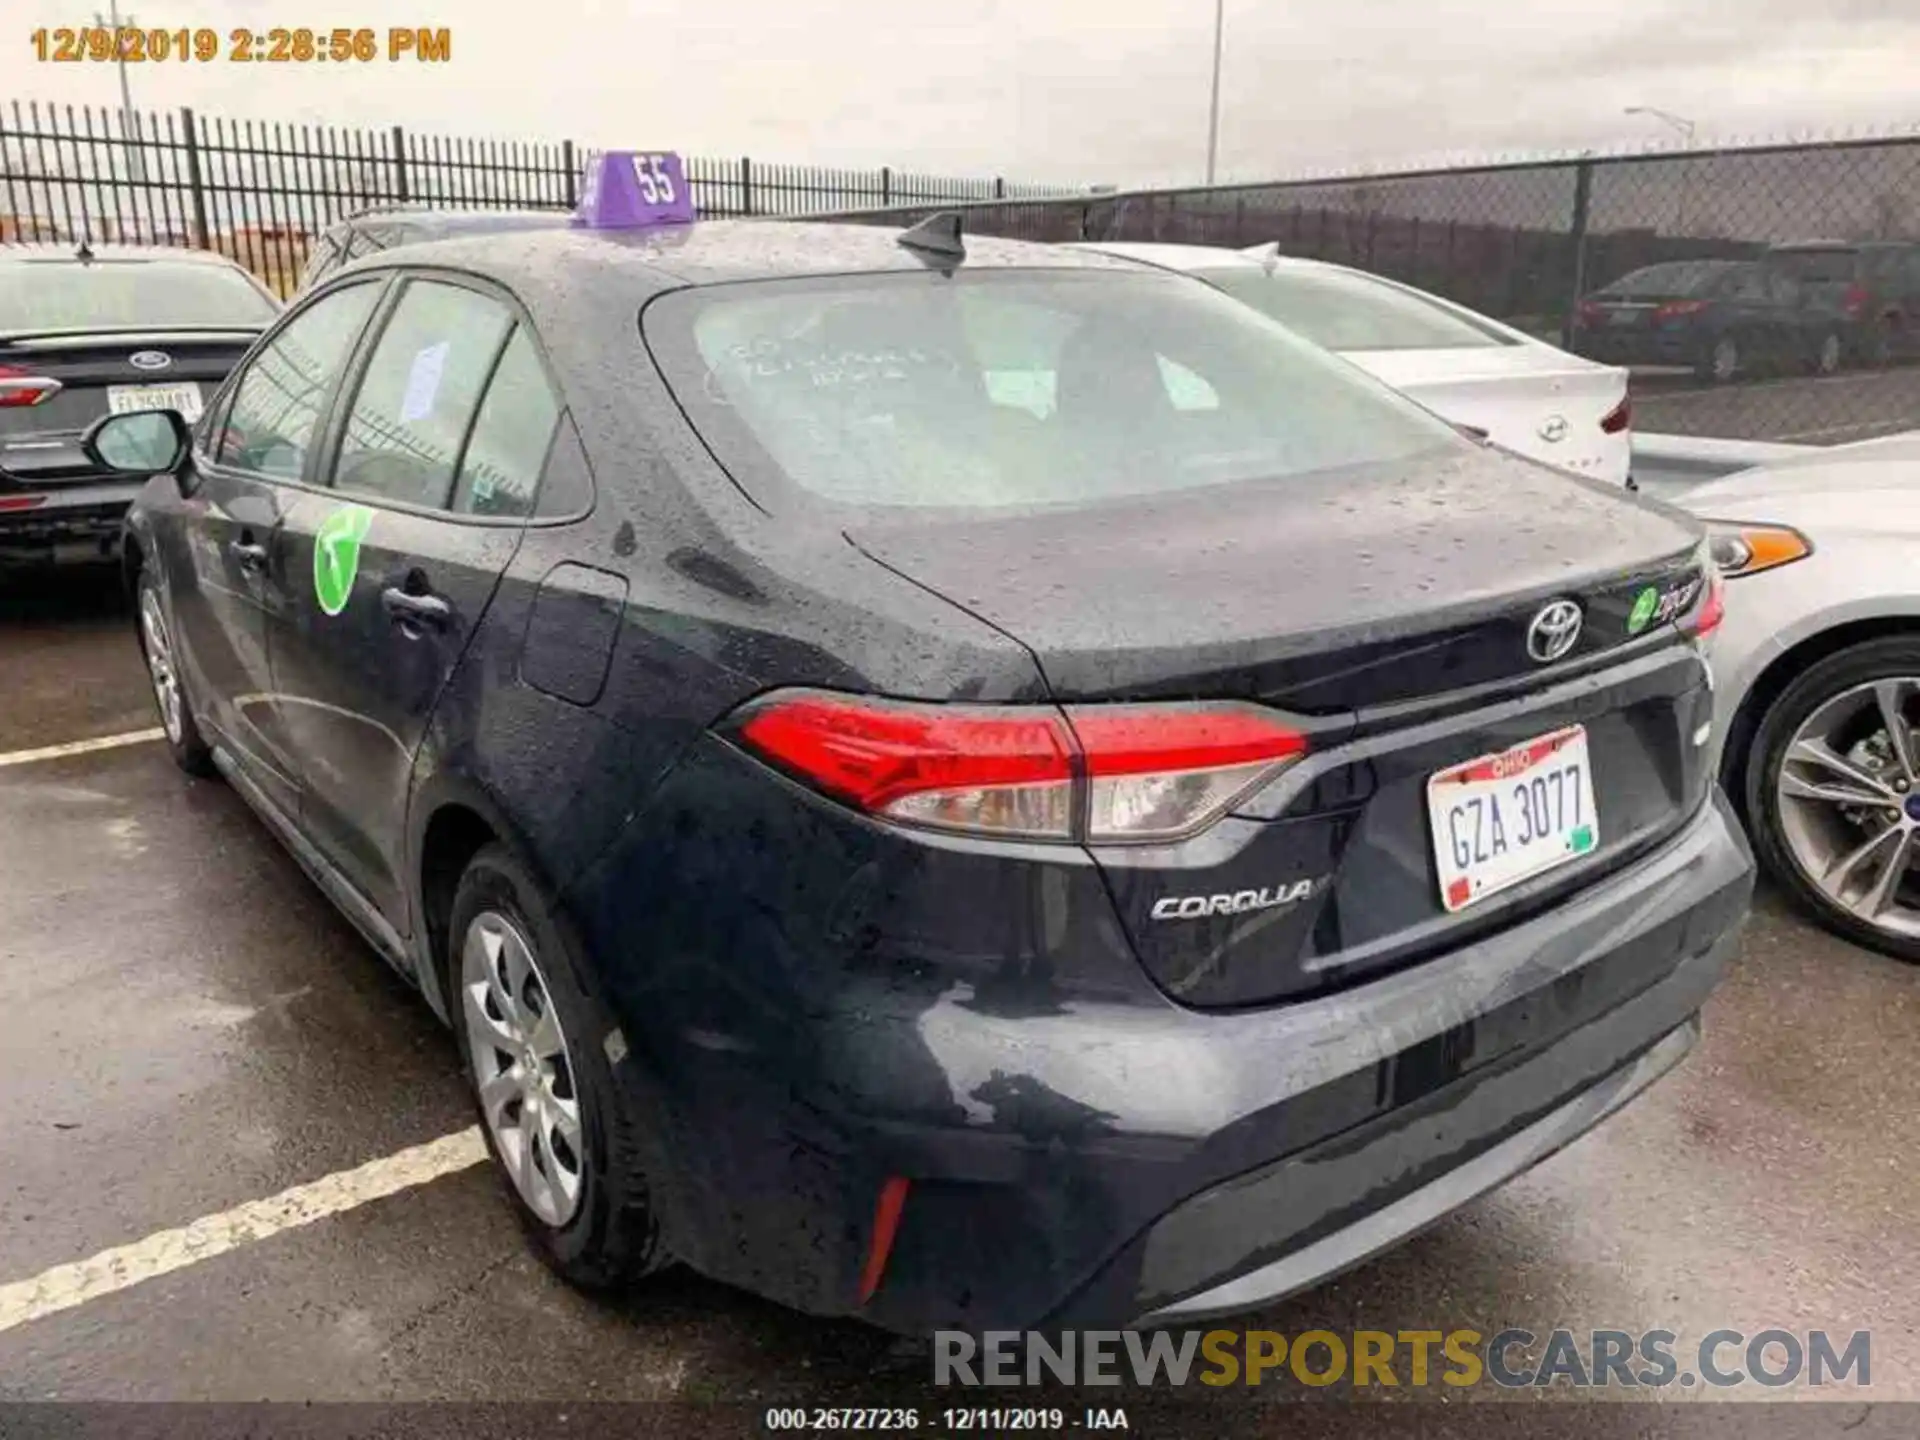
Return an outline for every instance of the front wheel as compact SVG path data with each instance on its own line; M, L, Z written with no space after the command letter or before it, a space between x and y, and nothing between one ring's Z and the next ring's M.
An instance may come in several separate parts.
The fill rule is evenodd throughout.
M1817 375L1831 375L1839 371L1844 359L1844 347L1840 334L1828 331L1822 338L1816 350L1811 367Z
M1756 849L1770 873L1799 905L1829 930L1896 958L1920 963L1920 744L1920 636L1898 636L1858 644L1819 661L1791 682L1767 710L1756 732L1744 788Z
M138 637L168 747L176 764L185 772L206 778L216 773L211 751L197 727L160 581L150 567L141 570L137 586Z
M1702 378L1721 384L1728 383L1735 379L1740 370L1742 358L1738 343L1730 336L1720 336L1696 367Z
M566 1281L585 1290L607 1290L635 1281L666 1263L639 1162L639 1117L613 1074L607 1043L617 1028L586 987L580 951L536 880L497 844L477 853L458 885L449 924L451 1005L488 1149L504 1175L523 1224L543 1259Z

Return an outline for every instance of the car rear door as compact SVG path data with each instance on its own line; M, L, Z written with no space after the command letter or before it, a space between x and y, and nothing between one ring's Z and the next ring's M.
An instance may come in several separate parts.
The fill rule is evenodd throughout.
M271 801L291 815L298 809L298 784L276 716L267 655L269 618L286 603L286 574L272 564L271 541L310 470L333 389L381 294L381 282L367 281L331 290L290 315L241 368L209 427L204 425L184 485L180 553L166 557L175 628L183 641L192 695L201 719Z
M303 787L302 829L367 901L403 932L405 825L411 772L437 700L492 600L500 577L516 551L560 407L529 327L507 295L466 278L414 273L398 283L334 415L323 476L286 516L276 557L295 578L272 645L274 682Z

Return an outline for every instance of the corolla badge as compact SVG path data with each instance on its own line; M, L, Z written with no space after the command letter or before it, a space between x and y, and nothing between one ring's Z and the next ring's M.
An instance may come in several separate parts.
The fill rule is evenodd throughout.
M173 362L171 356L163 351L149 349L135 352L130 355L128 363L137 369L145 371L157 371L170 368Z
M1225 893L1166 897L1157 901L1150 910L1151 918L1157 921L1237 915L1294 904L1311 895L1320 880L1310 878L1291 883Z
M1584 621L1579 606L1569 599L1558 599L1550 602L1539 610L1530 622L1526 635L1526 647L1530 658L1540 663L1550 663L1563 657L1571 650L1578 639Z
M1540 438L1547 443L1556 444L1563 440L1569 432L1569 423L1564 416L1553 414L1540 424L1538 431Z

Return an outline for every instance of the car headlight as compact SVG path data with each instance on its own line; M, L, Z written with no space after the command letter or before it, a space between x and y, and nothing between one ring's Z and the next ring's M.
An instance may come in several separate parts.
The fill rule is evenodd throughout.
M1798 531L1788 526L1743 524L1737 522L1709 520L1707 524L1709 553L1716 566L1727 579L1741 578L1792 563L1811 555L1813 548L1810 541Z

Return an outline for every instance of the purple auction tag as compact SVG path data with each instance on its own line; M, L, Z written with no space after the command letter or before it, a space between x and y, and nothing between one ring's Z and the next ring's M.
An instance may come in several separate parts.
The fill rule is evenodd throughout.
M609 151L589 161L584 170L582 188L573 223L584 228L619 229L690 223L697 218L681 157L674 153Z

